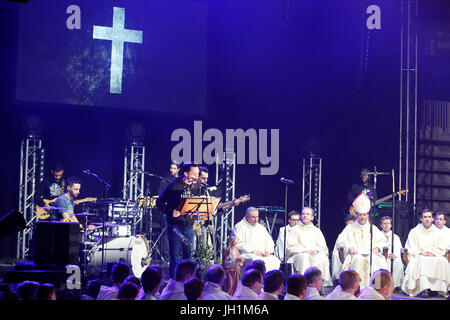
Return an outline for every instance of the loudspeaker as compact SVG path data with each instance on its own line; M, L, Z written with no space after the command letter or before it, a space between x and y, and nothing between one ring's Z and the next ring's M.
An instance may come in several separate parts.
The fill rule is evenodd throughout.
M74 222L46 221L40 221L36 223L36 231L35 235L36 239L35 246L35 252L34 261L36 265L54 265L65 266L69 264L73 264L78 265L80 260L79 253L79 245L80 233L79 224Z
M18 232L26 228L26 222L21 212L17 211L18 210L13 209L6 215L1 219L0 220L0 239L8 236Z

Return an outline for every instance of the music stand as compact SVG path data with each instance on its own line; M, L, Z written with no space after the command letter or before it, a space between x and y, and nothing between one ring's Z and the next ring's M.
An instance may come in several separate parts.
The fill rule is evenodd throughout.
M182 198L176 210L180 212L182 216L183 215L200 215L203 221L204 216L208 219L216 214L217 207L221 199L220 197L206 197L194 197Z

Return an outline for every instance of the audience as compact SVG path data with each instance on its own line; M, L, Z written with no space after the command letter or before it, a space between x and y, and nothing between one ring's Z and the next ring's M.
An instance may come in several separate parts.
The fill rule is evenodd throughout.
M119 288L118 290L117 297L118 300L135 300L138 295L139 291L139 289L137 285L132 281L125 281Z
M205 280L204 292L202 300L231 300L231 296L226 292L221 289L225 281L226 277L225 271L222 265L216 264L212 264L209 268L206 273Z
M204 286L204 284L202 280L198 278L191 278L185 282L184 285L184 293L186 297L187 300L200 300L202 297Z
M271 270L264 275L263 281L264 291L259 294L256 300L279 300L278 295L280 295L282 291L283 287L284 275L280 270Z
M141 276L141 284L142 282L143 295L139 300L159 300L156 296L164 280L164 272L158 269L153 266L148 266Z
M304 298L304 300L325 300L325 297L321 296L320 293L323 283L322 273L321 270L316 267L310 267L305 271L304 275L307 281L307 289Z
M96 300L97 297L99 293L101 284L99 280L97 279L90 281L87 286L87 292L81 296L81 300Z
M259 270L255 269L249 269L244 272L242 278L241 285L236 291L233 296L233 300L255 300L261 292L262 287L263 283L263 278L262 274Z
M361 293L357 299L362 300L390 300L392 296L394 289L394 280L392 274L386 270L381 269L374 272L370 279L370 285L361 290Z
M35 292L37 288L38 286L39 288L39 283L34 281L24 281L18 285L18 293L20 300L25 301L36 300Z
M56 300L56 296L54 284L44 283L42 284L41 284L37 287L35 292L36 300Z
M176 266L175 271L175 279L170 279L167 285L163 290L161 294L160 300L186 300L186 296L184 292L184 283L191 278L195 277L197 267L195 262L188 260L180 260Z
M118 291L121 285L129 275L131 270L129 265L123 262L118 262L113 266L112 270L112 274L113 286L108 286L102 285L100 288L99 293L96 300L116 300Z
M294 274L290 276L289 276L286 282L286 294L284 298L284 300L302 300L306 292L307 283L305 277L300 275L301 274Z

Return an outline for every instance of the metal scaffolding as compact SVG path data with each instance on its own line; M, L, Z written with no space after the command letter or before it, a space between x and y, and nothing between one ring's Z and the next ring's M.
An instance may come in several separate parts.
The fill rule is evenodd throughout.
M232 151L226 150L221 156L217 155L216 158L216 177L215 184L218 186L223 185L223 202L232 201L235 197L235 174L236 154ZM227 246L228 240L234 226L234 214L235 212L234 207L220 214L219 218L215 220L215 228L217 237L218 247L216 244L216 251L219 255L221 257Z
M22 231L18 233L16 257L18 259L24 259L28 258L30 248L34 222L36 221L34 198L35 193L38 183L43 180L45 151L42 145L42 140L35 136L28 136L21 141L20 171L19 194L19 210L23 215L26 222L26 228Z
M407 189L408 193L398 196L399 200L407 201L412 204L411 209L416 211L417 157L417 127L418 105L418 71L417 73L418 59L418 0L401 0L401 55L400 78L400 112L399 173L398 186L399 190Z
M136 144L133 144L125 149L124 164L124 171L123 194L123 198L131 201L135 201L139 198L144 196L145 191L144 189L145 155L145 146Z
M322 163L322 159L318 155L310 153L309 158L303 158L303 170L302 175L303 179L302 188L302 208L309 207L313 209L315 213L315 221L318 228L320 228L321 212L321 193Z

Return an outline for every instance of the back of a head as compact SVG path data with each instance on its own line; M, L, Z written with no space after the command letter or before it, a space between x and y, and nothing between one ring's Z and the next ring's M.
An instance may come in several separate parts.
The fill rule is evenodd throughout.
M101 284L100 280L96 279L90 281L87 286L87 294L91 297L96 298L98 295L100 290Z
M118 289L117 298L120 300L135 300L139 292L139 290L138 286L134 283L130 281L122 283Z
M354 283L356 283L358 279L358 274L356 271L352 270L348 270L341 272L339 279L339 284L344 292L344 290L346 290L350 289Z
M319 277L320 277L322 273L321 270L316 267L310 267L305 271L304 275L306 279L307 283L307 285L314 283L315 280Z
M263 260L253 260L249 262L247 262L249 263L245 266L244 271L251 269L255 269L260 271L263 276L266 272L266 268L265 263Z
M118 262L113 266L112 271L112 275L113 283L117 284L118 283L120 284L124 282L127 277L129 276L131 269L129 265L127 263L123 262Z
M299 274L294 274L290 276L289 276L287 280L286 287L287 285L287 293L291 294L298 297L302 294L302 291L306 289L307 285L305 277Z
M141 281L144 292L147 293L151 292L160 284L162 279L162 275L159 270L150 266L150 267L145 268L147 269L142 273L141 277Z
M184 281L186 276L190 274L194 275L196 271L196 263L192 261L188 260L180 260L176 266L175 273L175 281L180 282Z
M201 296L204 288L204 284L202 280L198 278L191 278L184 283L184 292L187 299L188 300L198 300Z
M278 290L283 284L284 278L284 273L279 270L271 270L264 275L263 281L264 287L264 291L268 293L272 293Z
M55 291L54 284L44 283L42 284L41 284L37 287L35 292L36 300L51 300L53 295L54 295Z
M18 285L18 294L21 300L34 300L36 299L35 292L37 288L38 286L39 288L39 283L34 281L24 281Z
M222 280L225 278L225 273L224 269L221 265L217 264L214 264L210 266L206 273L205 280L205 281L212 282L218 284Z
M131 282L135 284L138 288L141 288L141 281L140 279L133 275L131 275L127 277L124 282Z
M256 269L249 269L245 271L242 277L242 285L247 287L251 287L255 282L261 282L263 277L260 271Z
M385 287L389 287L391 285L392 277L391 273L388 271L383 269L379 269L373 273L370 279L370 283L369 285L376 290L379 291Z

